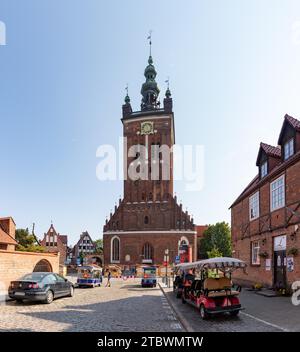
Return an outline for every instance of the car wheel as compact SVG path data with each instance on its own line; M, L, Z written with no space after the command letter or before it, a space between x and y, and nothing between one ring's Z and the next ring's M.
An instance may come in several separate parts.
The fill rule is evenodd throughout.
M16 302L19 303L23 303L23 300L21 299L16 299Z
M69 297L73 297L74 295L74 288L72 285L70 288L70 292Z
M208 314L207 313L204 305L202 303L200 306L200 315L203 320L207 319L208 318Z
M238 310L236 311L234 311L230 312L230 316L234 317L238 316L239 312Z
M50 290L46 293L46 297L45 302L47 304L51 304L53 302L54 298L53 292Z

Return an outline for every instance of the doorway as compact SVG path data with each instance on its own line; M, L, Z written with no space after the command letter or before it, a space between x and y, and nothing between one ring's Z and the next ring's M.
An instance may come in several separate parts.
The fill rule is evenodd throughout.
M286 236L279 236L274 238L274 248L273 263L274 261L273 268L273 285L275 289L282 289L286 288L286 266L287 262L286 253Z

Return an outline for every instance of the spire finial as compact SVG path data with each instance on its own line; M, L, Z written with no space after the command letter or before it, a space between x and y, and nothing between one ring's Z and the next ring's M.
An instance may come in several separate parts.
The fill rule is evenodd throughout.
M165 95L168 99L169 98L171 97L171 93L169 87L170 77L168 76L166 81L164 82L167 83L167 89Z
M126 95L124 100L126 104L129 104L130 102L130 98L128 94L128 82L125 88L126 92Z
M149 30L149 34L147 38L148 41L149 39L150 55L149 54L150 58L152 54L152 30Z

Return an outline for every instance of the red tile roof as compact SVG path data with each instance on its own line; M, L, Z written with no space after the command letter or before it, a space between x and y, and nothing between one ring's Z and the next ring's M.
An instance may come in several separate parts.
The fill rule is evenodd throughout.
M262 149L266 152L267 155L275 157L281 157L281 147L276 147L269 145L265 143L261 143L260 145Z
M243 191L230 207L231 208L242 200L256 190L257 186L263 184L273 176L283 171L286 167L300 159L300 150L295 155L288 160L284 162L280 163L272 169L268 175L262 179L259 178L259 175L256 175L255 177ZM281 157L281 148L272 146L265 143L261 143L259 152L257 160L257 166L259 159L261 150L265 151L267 155L277 158ZM278 144L280 144L286 124L288 123L295 129L300 132L300 121L286 114L284 120L281 130L279 138Z
M285 131L286 124L288 124L293 127L296 131L300 132L300 121L287 114L286 114L284 118L284 122L281 129L278 141L278 144L280 144L282 143L282 139L284 134L284 129Z
M261 179L260 180L259 175L256 175L255 177L239 196L230 207L231 208L242 200L256 190L258 185L260 186L266 182L269 182L270 178L271 178L282 172L288 167L294 163L300 160L300 151L286 161L274 167L270 173L268 175Z
M261 154L263 150L266 154L268 156L276 158L281 158L281 148L280 146L276 147L265 143L261 142L257 158L256 165L259 166Z
M299 131L300 131L300 121L287 114L285 116L286 121L288 121L292 126L293 127Z
M17 245L17 241L12 237L8 234L0 227L0 243L9 244Z

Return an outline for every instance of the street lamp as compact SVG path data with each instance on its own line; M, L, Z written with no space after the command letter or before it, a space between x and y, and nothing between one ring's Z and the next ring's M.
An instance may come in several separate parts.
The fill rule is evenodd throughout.
M165 254L164 258L165 264L166 269L165 274L166 286L167 284L167 279L168 281L167 274L168 267L169 255L169 249L165 249Z

